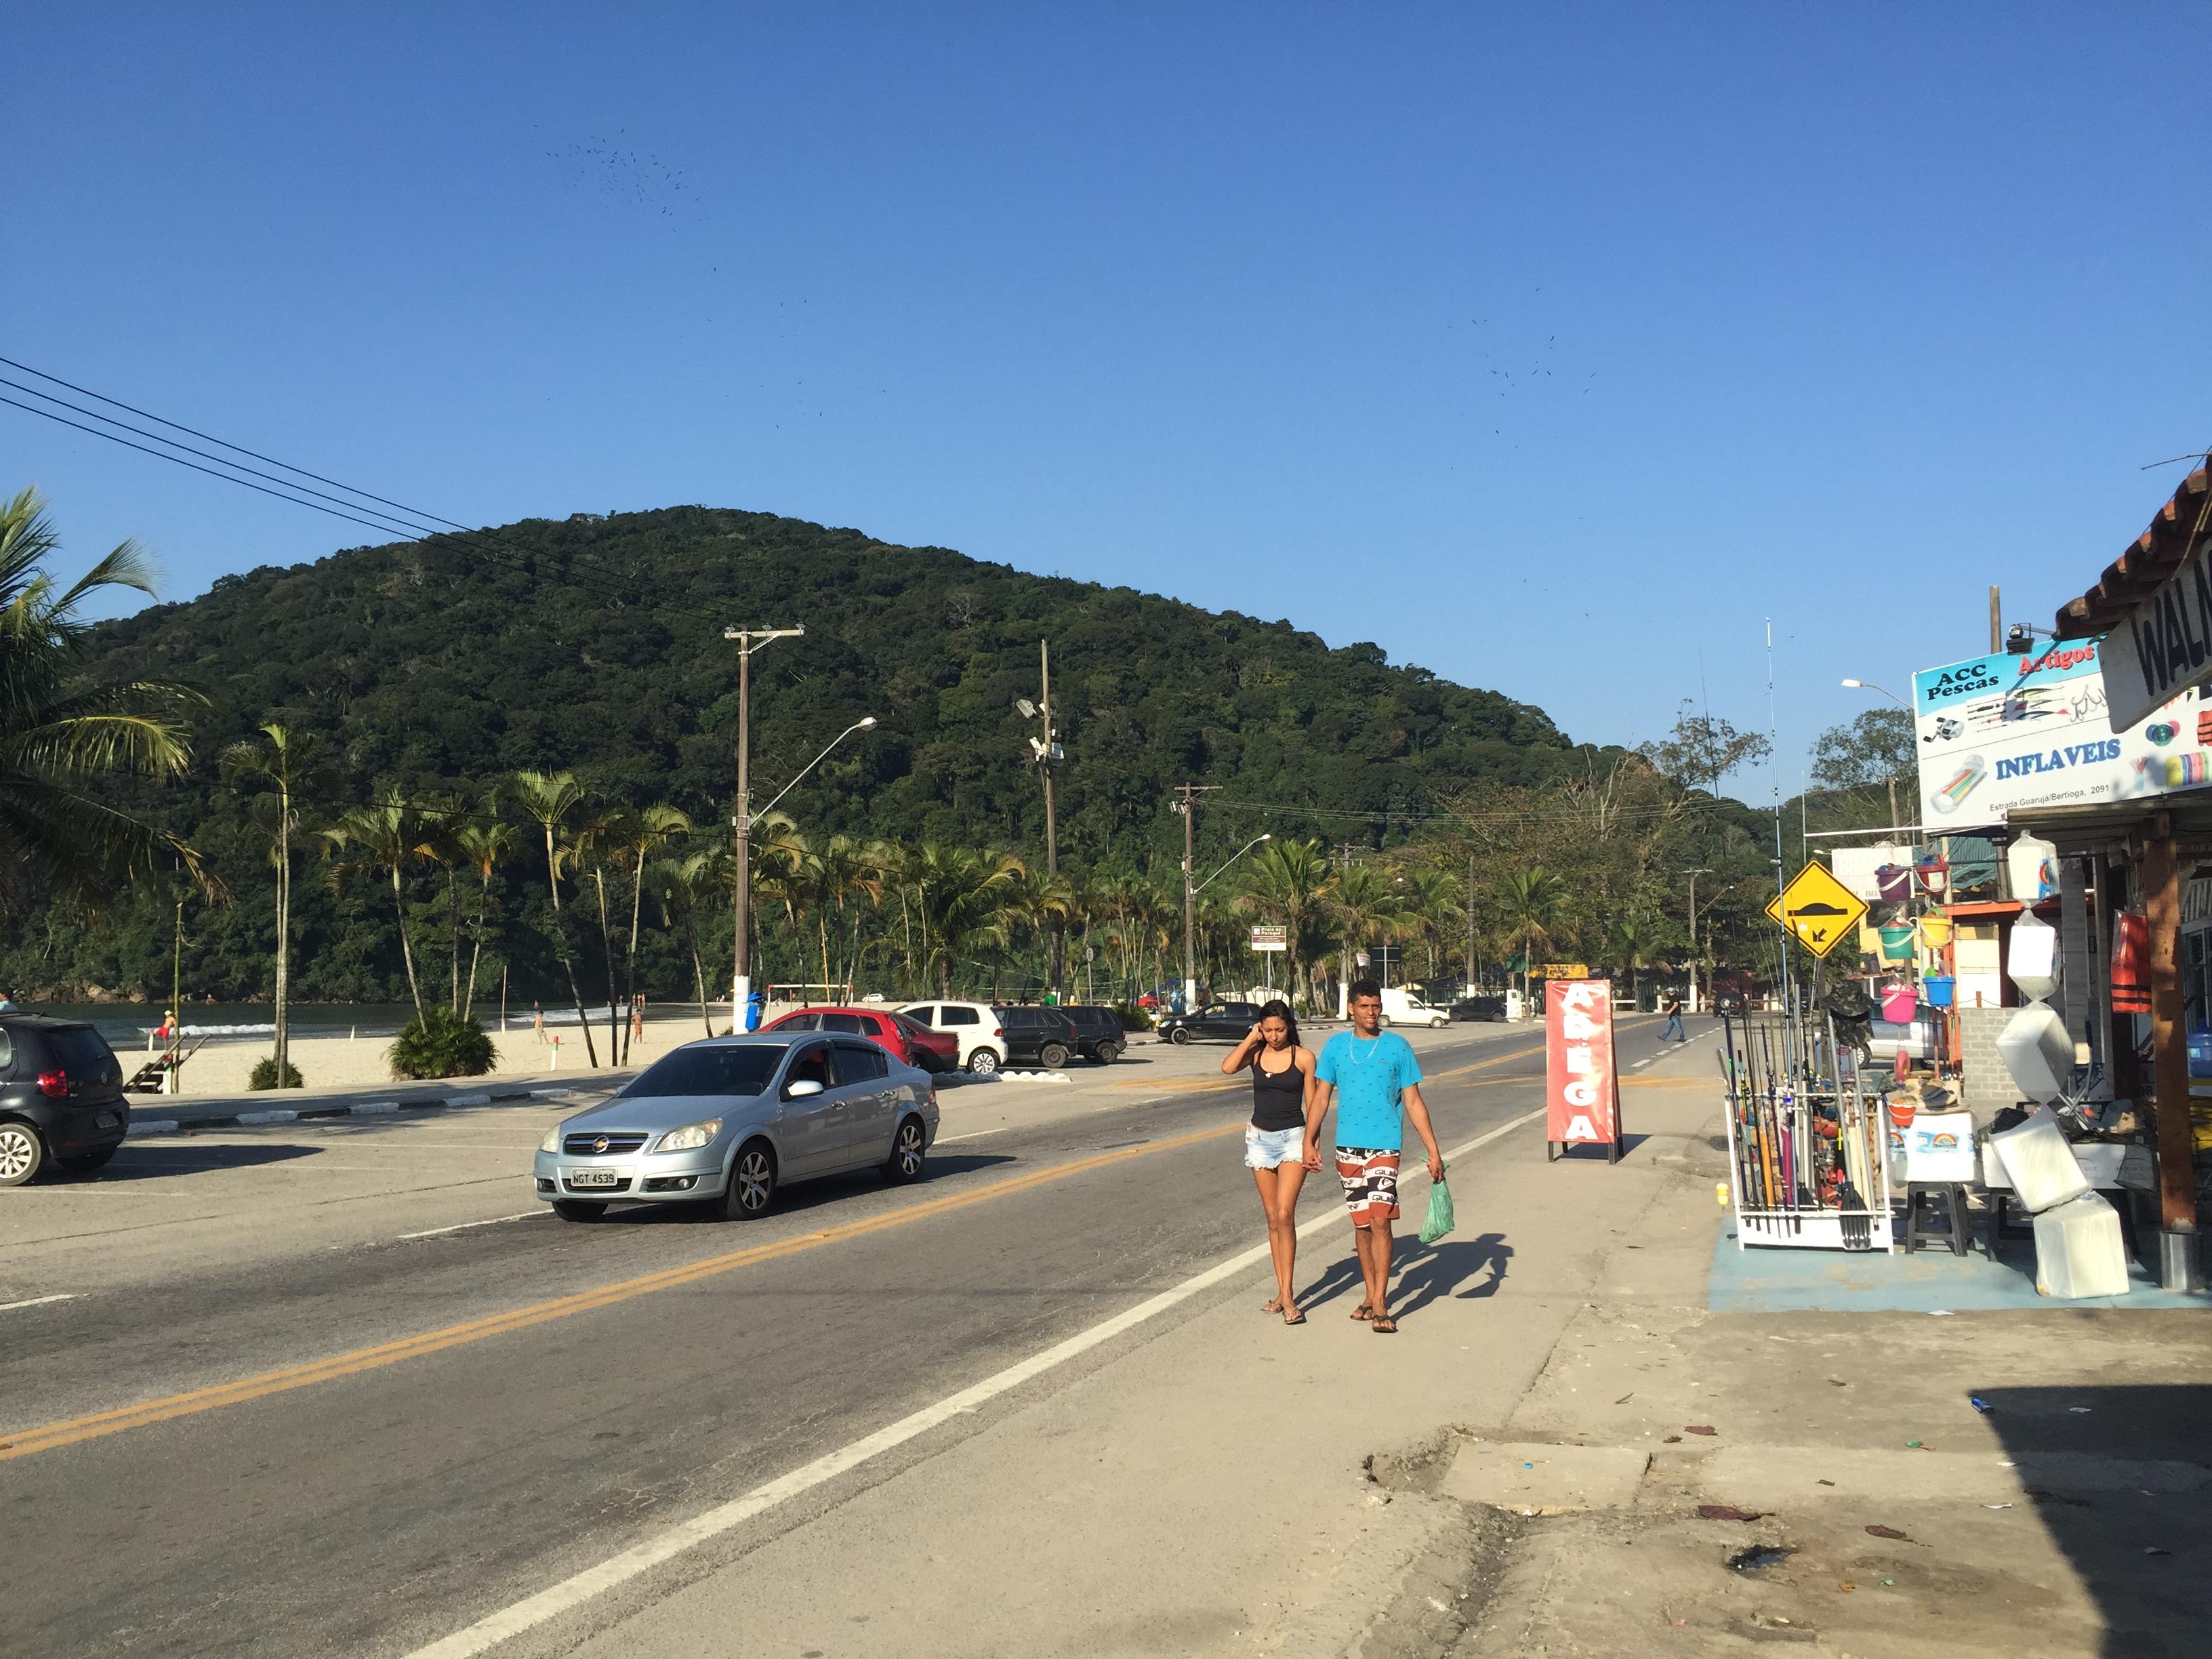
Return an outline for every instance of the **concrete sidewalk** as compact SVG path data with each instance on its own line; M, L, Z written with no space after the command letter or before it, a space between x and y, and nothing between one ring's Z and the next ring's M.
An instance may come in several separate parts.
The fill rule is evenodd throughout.
M556 1101L582 1092L612 1090L637 1074L635 1069L579 1071L570 1082L539 1078L501 1080L494 1076L416 1083L392 1083L329 1090L286 1090L222 1096L130 1096L129 1136L134 1138L191 1131L486 1105L501 1102Z

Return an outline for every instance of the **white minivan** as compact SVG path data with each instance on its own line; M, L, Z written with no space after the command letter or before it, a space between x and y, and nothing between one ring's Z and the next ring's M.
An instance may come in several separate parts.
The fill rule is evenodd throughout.
M1439 1030L1450 1021L1449 1010L1426 1004L1417 993L1399 988L1385 988L1381 992L1383 1018L1386 1024L1424 1026Z
M987 1075L998 1072L1007 1058L1008 1048L995 1011L990 1005L969 1001L933 1001L908 1004L897 1012L933 1029L953 1036L958 1042L959 1063L970 1073Z

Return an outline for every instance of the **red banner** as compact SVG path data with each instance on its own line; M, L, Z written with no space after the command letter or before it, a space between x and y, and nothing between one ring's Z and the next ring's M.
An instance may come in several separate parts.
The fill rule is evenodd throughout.
M1617 1158L1620 1130L1610 981L1585 979L1550 981L1547 989L1547 1139L1554 1154L1568 1146L1585 1143L1606 1144Z

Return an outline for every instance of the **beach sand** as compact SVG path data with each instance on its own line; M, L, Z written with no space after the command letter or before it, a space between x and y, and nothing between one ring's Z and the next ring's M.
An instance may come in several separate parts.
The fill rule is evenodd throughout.
M392 1038L367 1036L295 1038L289 1046L291 1062L309 1091L370 1085L394 1081L386 1054ZM548 1030L543 1042L532 1030L492 1033L498 1061L491 1076L496 1079L577 1079L592 1076L579 1029L574 1025ZM266 1036L209 1042L191 1057L183 1069L181 1093L185 1097L217 1097L245 1093L252 1066L272 1052ZM705 1035L696 1013L687 1018L649 1018L641 1038L630 1042L630 1070ZM608 1071L607 1032L602 1020L592 1030L602 1073ZM151 1056L139 1050L118 1051L127 1075ZM152 1101L152 1096L136 1096L134 1101Z

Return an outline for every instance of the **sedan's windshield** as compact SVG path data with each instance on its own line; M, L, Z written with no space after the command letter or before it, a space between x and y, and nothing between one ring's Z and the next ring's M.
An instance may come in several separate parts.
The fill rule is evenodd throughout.
M782 1044L759 1043L726 1047L702 1046L681 1049L661 1059L621 1091L621 1097L631 1099L683 1096L755 1096L763 1092L787 1051Z

